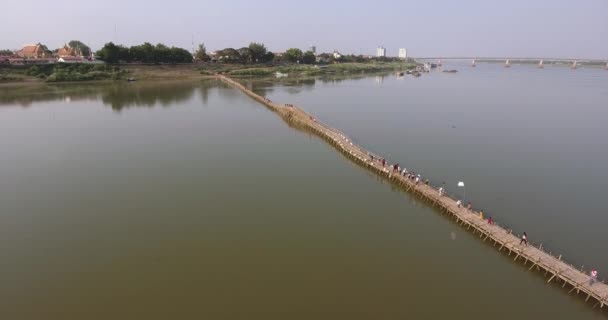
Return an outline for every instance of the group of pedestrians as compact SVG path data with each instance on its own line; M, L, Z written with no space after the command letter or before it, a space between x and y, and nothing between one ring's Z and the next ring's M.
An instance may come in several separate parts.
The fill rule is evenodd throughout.
M429 186L429 180L423 181L421 175L414 172L408 172L406 168L401 169L399 164L392 164L392 172L390 171L388 172L389 178L394 174L398 174L402 176L412 182L417 186L421 181ZM371 162L378 161L384 169L387 164L386 159L382 158L378 158L371 154L369 154ZM590 279L589 284L590 286L597 282L597 277L598 273L597 270L592 270L590 273ZM528 246L528 235L524 231L520 239L520 245ZM439 197L444 196L446 183L444 181L442 185L438 190ZM468 202L465 209L469 212L474 213L473 210L472 203ZM460 210L464 205L462 200L457 200L456 204ZM492 217L488 216L486 221L491 225L495 223ZM483 210L479 210L479 218L484 221L484 214Z
M290 107L292 108L295 106L292 104L285 104L286 107Z

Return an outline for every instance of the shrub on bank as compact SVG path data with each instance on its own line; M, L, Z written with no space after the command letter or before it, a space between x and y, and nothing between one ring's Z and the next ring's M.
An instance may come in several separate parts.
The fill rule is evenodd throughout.
M268 76L273 74L273 72L271 69L253 68L249 68L251 69L246 69L230 71L229 73L230 75L243 76Z

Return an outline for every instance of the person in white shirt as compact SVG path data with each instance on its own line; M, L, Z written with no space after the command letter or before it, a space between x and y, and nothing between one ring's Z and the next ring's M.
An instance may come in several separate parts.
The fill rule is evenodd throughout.
M521 238L520 245L523 244L525 244L527 247L528 241L526 232L524 232Z
M462 207L462 201L460 200L459 199L456 203L459 209Z
M592 286L597 280L597 274L598 274L597 270L592 270L590 273L590 281L589 285Z

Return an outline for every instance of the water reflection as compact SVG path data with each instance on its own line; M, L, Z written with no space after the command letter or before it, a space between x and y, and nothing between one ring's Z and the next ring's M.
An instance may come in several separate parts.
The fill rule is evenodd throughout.
M188 81L126 83L122 82L78 84L38 85L20 85L0 87L0 106L15 106L28 107L35 103L57 101L63 101L70 103L93 100L99 100L116 111L132 107L152 107L159 106L166 107L192 99L194 95L199 94L203 103L208 103L209 89L219 84L213 80L197 82Z

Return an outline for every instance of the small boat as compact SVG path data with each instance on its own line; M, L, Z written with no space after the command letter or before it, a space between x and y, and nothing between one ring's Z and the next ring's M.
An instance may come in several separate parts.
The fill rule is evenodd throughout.
M539 63L538 68L544 68L543 63L543 59L541 59Z
M578 61L574 60L572 65L571 68L573 69L577 69L577 62Z
M471 65L472 67L476 67L476 61L477 60L473 59Z
M510 62L510 61L508 58L505 63L505 67L504 65L505 68L510 68L511 67Z
M402 76L404 76L404 72L399 72L397 75L401 77Z
M442 66L442 63L440 58L437 63L437 66Z
M129 82L135 82L136 80L137 79L131 77L126 79L128 83Z
M274 74L276 78L278 78L287 77L288 75L289 74L278 72L277 72Z
M444 70L441 72L448 73L456 73L459 71L454 69L450 69L448 70Z

